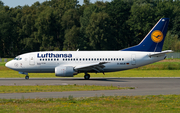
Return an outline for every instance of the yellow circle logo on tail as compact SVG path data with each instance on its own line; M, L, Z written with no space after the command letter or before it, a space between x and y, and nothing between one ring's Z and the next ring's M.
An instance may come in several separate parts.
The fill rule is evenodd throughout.
M163 39L163 33L161 31L157 30L155 31L151 34L151 38L153 42L154 41L156 43L158 43L162 41Z

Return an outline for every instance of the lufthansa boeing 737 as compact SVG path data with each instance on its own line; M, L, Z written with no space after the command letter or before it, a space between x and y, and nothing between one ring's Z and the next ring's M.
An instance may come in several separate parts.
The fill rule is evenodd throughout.
M166 53L169 53L173 51L171 50L162 51L162 49L164 41L166 35L169 22L169 18L161 18L145 37L138 45L121 50L117 51L52 51L36 52L32 52L23 54L16 57L12 60L6 63L5 66L13 70L17 71L21 74L26 74L25 79L29 79L28 73L55 73L56 76L61 77L72 77L77 74L80 73L85 73L84 79L89 79L90 77L91 76L87 73L99 73L112 72L125 70L135 68L156 62L162 60L166 58Z

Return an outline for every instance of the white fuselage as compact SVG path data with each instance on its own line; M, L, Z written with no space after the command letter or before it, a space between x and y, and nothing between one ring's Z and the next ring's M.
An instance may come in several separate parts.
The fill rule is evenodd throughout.
M23 54L18 56L17 59L11 61L6 64L7 67L20 72L33 73L54 73L55 71L55 67L60 66L71 66L75 68L75 67L83 65L90 65L94 63L106 62L108 63L102 64L105 66L102 71L98 71L100 72L109 72L125 70L135 68L152 63L162 60L165 58L165 54L164 54L157 56L149 57L148 55L155 52L146 52L126 51L46 51L44 52L34 52ZM86 72L98 72L94 70L82 70L77 73Z
M100 73L111 72L125 70L135 68L156 62L162 60L166 58L166 53L174 52L172 50L168 50L162 51L162 49L164 41L167 31L169 20L169 18L161 18L149 32L139 44L128 48L123 49L119 51L55 51L33 52L20 55L13 60L12 60L7 63L6 62L6 67L18 71L22 74L26 74L26 75L25 79L29 79L28 73L55 73L56 76L67 77L71 77L76 74L81 73L85 73L84 77L87 81L90 77L89 72Z

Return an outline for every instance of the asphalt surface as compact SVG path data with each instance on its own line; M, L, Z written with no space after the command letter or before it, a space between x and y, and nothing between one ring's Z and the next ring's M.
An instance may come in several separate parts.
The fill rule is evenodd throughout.
M50 92L30 93L14 93L0 94L0 98L6 98L4 99L15 98L19 99L24 98L59 98L72 96L75 97L84 97L105 96L125 96L146 95L158 95L163 94L161 95L174 94L180 94L180 78L92 78L89 80L85 80L82 78L31 78L28 80L26 80L22 78L1 78L0 81L0 85L66 85L70 84L85 85L99 85L108 86L110 85L124 87L135 87L135 89L122 90L118 90L88 91L78 91L58 92Z

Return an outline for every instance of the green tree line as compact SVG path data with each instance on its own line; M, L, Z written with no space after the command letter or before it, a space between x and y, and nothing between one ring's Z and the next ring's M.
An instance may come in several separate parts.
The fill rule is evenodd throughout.
M90 0L84 0L84 5L79 5L79 0L50 0L42 3L36 2L32 5L19 6L12 8L5 6L1 0L0 3L0 57L14 57L20 54L35 51L53 51L76 50L78 49L82 51L85 50L120 50L124 48L138 44L155 24L160 18L166 17L170 18L170 21L168 31L163 49L171 49L175 51L180 51L180 5L180 0L113 0L110 2L106 2L98 1L94 3L91 3Z

